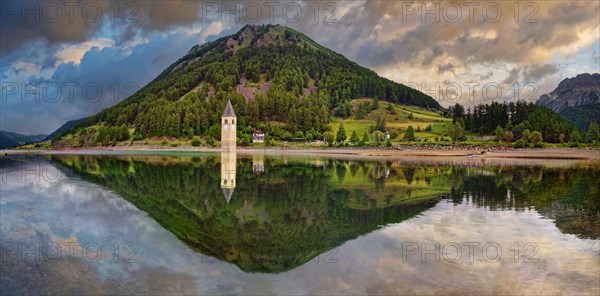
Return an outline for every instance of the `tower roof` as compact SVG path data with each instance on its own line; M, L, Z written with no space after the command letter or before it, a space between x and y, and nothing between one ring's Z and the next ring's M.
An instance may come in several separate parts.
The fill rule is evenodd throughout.
M236 117L236 115L234 111L233 107L230 100L228 100L227 104L223 113L222 117Z

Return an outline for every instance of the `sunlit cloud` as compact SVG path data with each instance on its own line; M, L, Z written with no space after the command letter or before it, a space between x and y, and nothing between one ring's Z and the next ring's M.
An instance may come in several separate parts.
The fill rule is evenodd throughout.
M56 56L61 63L67 63L72 62L78 64L85 53L94 47L101 49L107 47L111 47L115 45L114 40L107 38L99 38L75 44L62 45Z

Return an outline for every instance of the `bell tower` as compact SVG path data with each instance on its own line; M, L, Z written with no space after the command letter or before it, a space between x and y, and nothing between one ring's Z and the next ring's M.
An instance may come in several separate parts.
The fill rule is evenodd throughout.
M222 116L221 137L221 151L236 151L236 130L237 122L236 115L230 100L228 101Z

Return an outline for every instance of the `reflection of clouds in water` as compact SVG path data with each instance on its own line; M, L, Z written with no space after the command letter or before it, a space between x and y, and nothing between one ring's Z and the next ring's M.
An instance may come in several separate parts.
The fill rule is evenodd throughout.
M172 234L164 229L146 214L111 191L92 183L78 179L70 179L62 175L59 182L46 182L42 177L38 183L33 176L22 183L18 172L14 177L8 178L8 182L2 184L0 236L4 242L49 243L73 243L76 257L82 258L81 251L88 243L96 243L103 249L102 259L96 262L84 259L77 261L86 263L99 272L106 284L116 279L142 283L153 282L169 287L178 279L184 284L190 275L195 279L198 291L235 292L235 279L217 280L221 278L226 279L233 273L243 273L234 265L221 262L194 252ZM114 254L111 248L114 242L118 242L121 247L131 241L138 246L137 263L126 264L122 262L129 253L121 248L119 257L122 261L118 264L113 262ZM126 288L132 291L145 291L157 293L162 290L153 290L133 285ZM66 246L63 251L63 258L68 258ZM182 291L180 288L172 291Z
M86 181L61 178L61 182L22 182L17 178L2 184L1 206L1 236L5 241L72 240L80 243L97 242L102 246L106 259L90 265L102 274L104 282L118 277L136 284L129 287L132 291L144 291L148 282L168 286L178 281L185 282L190 277L196 280L196 293L245 294L431 294L442 292L449 294L476 293L485 294L524 294L588 292L598 294L598 240L582 240L572 235L561 234L552 221L542 218L536 211L491 211L466 204L455 205L444 201L417 217L347 242L335 253L326 253L291 271L279 274L247 274L234 266L194 252L147 215L111 191ZM482 262L480 255L471 264L464 254L460 263L434 262L431 255L425 264L417 257L402 262L401 242L432 243L497 242L501 245L503 261L495 263ZM132 264L113 264L109 248L112 242L135 242L139 248L138 257L141 262ZM538 263L515 263L509 249L514 242L534 242L539 245ZM338 263L326 263L334 258Z
M545 292L554 292L571 293L575 291L586 291L597 294L600 277L598 273L598 241L579 239L572 235L562 234L550 220L544 219L535 211L516 212L512 211L491 211L469 205L460 205L456 206L449 202L440 202L436 207L426 212L420 217L386 229L385 233L398 242L399 246L403 242L427 243L430 248L436 241L442 245L452 242L462 244L466 242L477 242L481 244L476 250L474 263L468 262L467 247L462 247L463 255L459 263L448 263L441 259L440 263L435 263L432 256L427 257L427 263L421 262L420 252L403 264L400 250L397 257L381 262L388 266L390 272L404 266L410 265L410 273L418 272L421 279L431 289L428 294L443 288L449 292L453 291L451 287L468 279L473 281L469 286L481 284L478 290L485 294L509 293L539 294ZM486 262L481 254L481 246L491 242L499 243L502 251L502 260L496 263ZM539 263L524 263L525 257L533 248L524 251L523 246L530 241L539 246L539 251L534 257ZM519 242L521 256L518 263L514 262L514 252L509 249ZM490 257L494 257L496 251L491 248ZM415 285L407 281L404 285ZM455 256L450 253L447 258L451 258Z
M138 258L146 264L162 266L194 266L192 258L196 258L200 264L201 257L190 250L172 234L164 229L156 222L114 193L89 182L78 180L72 181L63 177L60 182L36 182L33 177L21 183L20 178L12 178L2 185L2 236L8 240L24 241L26 233L29 239L41 239L46 243L53 239L63 242L73 240L82 245L89 243L98 243L102 248L104 253L113 253L109 248L113 242L118 242L122 245L132 241L139 246ZM121 250L121 256L128 253Z
M580 240L575 236L562 234L549 219L544 219L535 211L516 212L512 211L491 211L469 205L456 205L444 201L420 216L345 243L335 256L339 263L316 263L312 261L296 269L277 276L256 276L252 281L244 282L244 292L259 293L269 286L268 291L295 294L435 294L441 291L445 294L549 294L580 293L597 294L600 277L598 273L598 240ZM421 252L403 262L401 247L402 242L426 243L431 249L436 241L443 245L449 243L480 242L480 246L475 248L474 263L468 262L467 247L462 247L463 255L458 263L449 263L441 257L437 264L432 255L428 255L426 262L421 262ZM481 248L488 242L498 242L502 251L502 260L498 262L486 262L481 255ZM539 251L534 258L539 259L539 263L524 263L523 245L528 242L534 242L539 245ZM510 249L516 241L521 248L520 262L514 262L513 254ZM490 249L490 260L494 257L494 249ZM455 254L448 252L447 258L454 258Z

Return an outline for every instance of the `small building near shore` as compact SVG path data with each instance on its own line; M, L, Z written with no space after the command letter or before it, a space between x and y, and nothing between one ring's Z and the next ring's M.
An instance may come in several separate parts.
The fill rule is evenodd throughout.
M253 142L256 143L263 143L265 138L265 133L261 130L255 130L253 134Z

